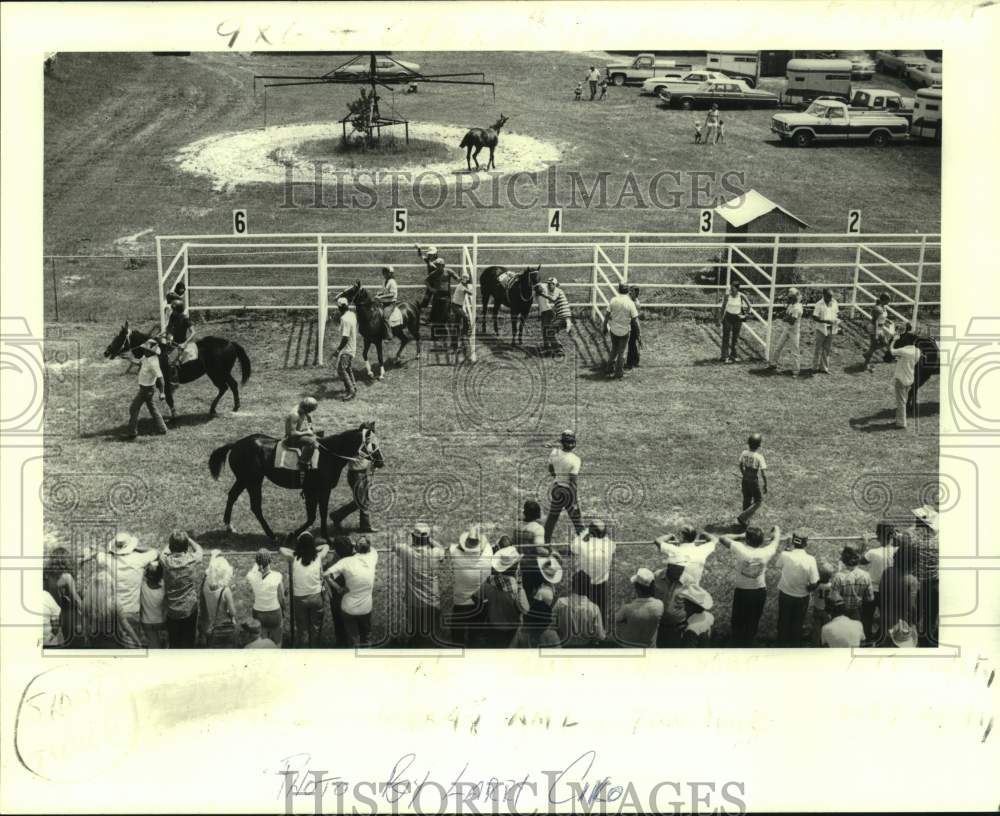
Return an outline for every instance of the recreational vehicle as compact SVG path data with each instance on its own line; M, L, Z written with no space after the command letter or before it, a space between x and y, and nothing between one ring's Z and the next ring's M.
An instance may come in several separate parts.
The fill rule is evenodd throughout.
M788 62L786 70L787 83L782 102L789 104L806 104L820 97L834 97L848 101L851 93L852 65L846 60L812 59L794 59Z
M706 69L720 72L730 77L742 80L751 88L755 88L760 78L760 51L708 51L706 61Z
M915 96L912 124L910 133L912 137L940 141L942 129L942 89L938 87L917 89Z

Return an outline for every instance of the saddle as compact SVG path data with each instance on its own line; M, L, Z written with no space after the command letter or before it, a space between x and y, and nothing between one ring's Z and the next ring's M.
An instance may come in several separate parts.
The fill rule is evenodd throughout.
M283 440L277 443L274 456L274 465L275 469L298 470L298 466L300 453L300 448L289 445ZM309 464L309 470L314 470L318 468L320 453L318 446Z
M389 329L390 329L400 326L404 323L402 312L399 306L396 304L388 314L386 309L382 308L382 317Z
M516 282L518 277L518 273L513 271L506 271L498 276L498 283L508 292Z

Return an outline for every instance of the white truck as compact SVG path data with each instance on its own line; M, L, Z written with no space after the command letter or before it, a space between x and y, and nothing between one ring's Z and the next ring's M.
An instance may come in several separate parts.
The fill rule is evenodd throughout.
M912 119L914 107L914 98L903 96L896 91L892 90L869 88L854 88L850 102L851 110L883 111L905 117L908 121Z
M628 84L639 84L652 77L662 75L668 72L685 72L691 70L692 65L678 63L673 60L659 59L652 53L640 53L631 62L613 63L606 67L606 74L609 82L617 86L622 86Z
M866 141L875 146L883 146L892 141L905 140L908 134L909 122L904 117L876 111L853 110L843 101L832 99L821 99L814 102L802 113L779 113L772 118L771 129L784 142L803 148L815 141Z

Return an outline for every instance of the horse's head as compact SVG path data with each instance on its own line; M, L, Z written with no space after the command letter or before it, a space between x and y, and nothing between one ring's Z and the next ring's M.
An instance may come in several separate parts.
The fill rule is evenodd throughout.
M541 265L526 267L523 273L524 277L528 281L529 289L533 292L540 281L540 273Z
M339 294L335 299L335 301L341 298L347 300L349 304L355 305L363 301L367 294L359 279L353 285Z
M379 441L375 433L375 421L370 421L361 423L360 429L362 436L361 446L359 451L360 455L370 459L374 468L380 468L385 466L385 462L380 447Z
M497 122L493 125L492 129L498 132L509 119L509 117L506 117L501 111L500 116Z
M108 345L103 354L104 358L112 358L129 349L129 342L131 335L131 329L128 319L123 324L119 331Z

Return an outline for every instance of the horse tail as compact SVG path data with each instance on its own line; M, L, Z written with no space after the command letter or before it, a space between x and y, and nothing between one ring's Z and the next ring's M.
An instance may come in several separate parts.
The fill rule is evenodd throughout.
M251 375L251 361L243 347L240 344L233 342L240 365L242 374L241 379L241 384L245 384L249 379Z
M475 143L472 131L468 131L465 135L461 141L460 148L473 147L475 146Z
M218 480L223 466L227 460L230 450L234 446L230 443L216 449L211 454L209 460L209 468L213 479Z

